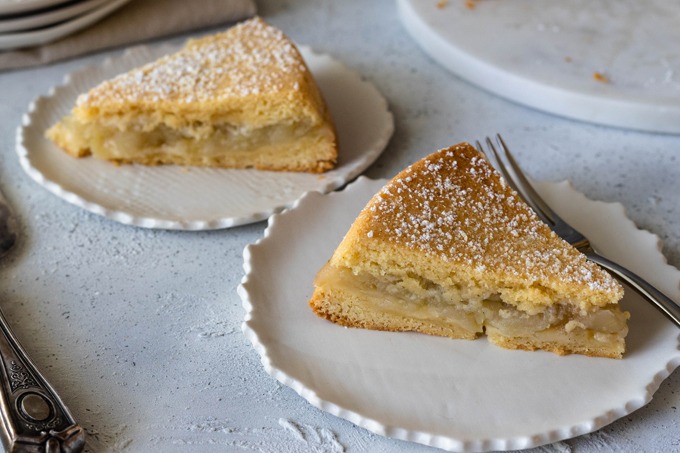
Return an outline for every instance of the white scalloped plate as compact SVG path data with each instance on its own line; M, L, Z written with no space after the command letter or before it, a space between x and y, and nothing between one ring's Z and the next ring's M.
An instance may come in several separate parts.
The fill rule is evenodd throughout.
M328 56L317 54L305 46L300 49L313 74L334 117L339 141L339 160L337 168L323 174L169 166L114 165L95 158L75 159L58 149L44 137L44 131L70 110L77 96L103 80L152 60L175 49L141 46L128 51L121 57L77 72L68 77L65 84L52 90L48 96L40 97L32 103L17 132L17 149L22 167L35 181L65 200L87 210L122 223L151 228L194 230L226 228L262 220L290 205L306 191L327 192L336 189L357 176L376 160L387 144L394 130L393 117L384 98L372 84L361 79L360 75Z
M31 30L26 30L0 34L0 49L13 49L34 46L49 43L92 25L128 3L131 0L110 0L80 15L65 21L42 28Z
M4 17L0 16L0 33L5 34L11 32L17 33L51 25L68 20L71 20L83 14L110 2L112 0L82 0L75 3L67 3L62 7L39 11L28 15L14 16Z
M445 68L484 89L523 105L559 115L600 124L633 129L680 134L680 55L677 51L680 34L677 3L660 0L635 1L627 0L541 0L488 0L476 2L472 10L464 0L443 2L446 6L438 8L436 0L397 0L401 21L411 36L422 49ZM596 73L604 75L609 82L596 78Z
M267 372L319 408L381 435L455 451L507 450L529 448L591 432L645 405L671 371L680 365L679 332L673 324L629 289L621 304L632 313L627 353L623 360L592 358L577 355L561 357L545 352L510 351L493 346L484 339L475 341L453 340L412 333L396 333L344 328L317 317L307 306L316 273L329 258L365 202L387 181L360 178L342 191L325 195L308 193L289 210L271 217L263 238L244 250L244 277L238 289L246 312L243 331L260 355ZM657 236L638 229L625 215L622 205L590 201L566 183L537 183L537 188L562 216L590 237L603 253L650 280L675 300L680 302L680 271L665 263Z
M51 7L62 4L67 3L72 0L0 0L0 15L7 15L24 14L38 9Z

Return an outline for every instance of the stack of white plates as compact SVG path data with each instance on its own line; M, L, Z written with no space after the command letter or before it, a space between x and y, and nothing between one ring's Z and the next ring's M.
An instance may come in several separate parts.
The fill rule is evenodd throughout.
M56 40L93 24L122 6L130 0L0 0L0 49L10 49L34 46L43 44Z

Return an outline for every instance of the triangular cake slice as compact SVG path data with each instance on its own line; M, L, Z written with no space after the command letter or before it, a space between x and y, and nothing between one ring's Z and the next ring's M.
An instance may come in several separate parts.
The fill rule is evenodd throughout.
M624 293L621 285L608 274L551 231L501 178L484 157L470 145L463 143L430 155L401 172L377 193L359 215L325 267L316 275L314 292L309 304L319 316L345 326L392 331L412 331L460 339L473 339L485 333L491 342L508 349L547 350L561 355L573 353L621 359L625 347L628 313L620 310L618 303Z
M163 164L316 172L322 172L334 167L337 157L336 136L330 113L308 68L296 46L281 31L254 17L221 33L190 41L179 51L102 83L79 97L70 115L48 130L47 137L76 158L91 155L118 163Z

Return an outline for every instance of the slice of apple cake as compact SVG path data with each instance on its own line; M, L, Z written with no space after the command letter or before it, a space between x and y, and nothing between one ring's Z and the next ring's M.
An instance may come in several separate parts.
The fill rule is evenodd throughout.
M322 172L334 167L337 157L336 136L330 113L303 58L293 42L280 31L258 17L239 24L222 33L191 40L179 51L104 82L79 97L71 113L47 131L47 137L70 154L79 157L91 155L117 163L162 164L316 172Z
M621 285L608 274L551 231L504 181L479 151L464 143L437 152L406 168L380 190L362 211L328 262L316 275L314 292L309 304L319 316L345 326L394 331L412 331L460 339L473 339L485 333L490 341L503 348L551 351L560 355L574 353L620 359L625 349L628 313L621 311L618 302L624 293Z

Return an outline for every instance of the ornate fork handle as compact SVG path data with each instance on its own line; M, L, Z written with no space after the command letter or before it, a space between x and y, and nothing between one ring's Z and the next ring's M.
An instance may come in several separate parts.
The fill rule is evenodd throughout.
M54 453L74 453L83 451L85 443L85 432L73 419L67 408L44 378L37 370L10 330L4 317L0 311L0 372L3 378L0 384L0 414L2 426L2 441L6 451L20 453Z
M612 272L628 283L630 287L652 302L668 317L680 328L680 306L649 283L633 272L616 263L609 260L594 252L590 252L585 254L588 259L598 264Z

